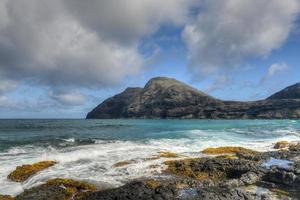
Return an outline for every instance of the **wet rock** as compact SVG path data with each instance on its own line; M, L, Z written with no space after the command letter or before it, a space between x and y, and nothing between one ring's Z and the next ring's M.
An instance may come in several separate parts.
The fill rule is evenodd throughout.
M200 196L199 195L199 194L197 190L193 188L188 188L180 190L179 190L177 198L180 199L186 200L187 199L193 199Z
M266 174L263 179L266 181L274 183L276 183L300 188L300 176L295 174L294 171L292 171L285 169L277 167L272 167Z
M96 192L89 194L85 197L84 196L83 200L125 200L123 199L132 200L140 199L149 200L165 200L176 199L176 194L175 189L176 188L159 186L155 188L153 188L149 186L144 182L139 181L137 182L132 182L121 187L114 189Z
M250 185L254 184L259 181L261 180L262 174L258 173L250 172L243 174L240 179L240 181L242 181L244 185Z
M289 146L289 150L295 152L300 152L300 143L296 143L298 144L291 145Z
M16 200L69 200L73 199L78 200L83 198L87 193L91 192L96 191L96 186L93 185L88 183L74 180L70 179L66 179L56 178L58 179L53 179L42 185L26 190L21 194L16 197Z
M270 158L270 159L263 163L262 166L268 169L269 169L274 166L278 166L276 167L284 169L288 170L292 168L293 162L288 160L284 160L280 159Z
M148 180L143 179L130 182L121 187L112 189L108 189L101 191L97 191L95 186L87 183L75 181L70 179L56 179L48 181L47 183L25 191L16 197L17 200L44 200L48 199L52 200L56 199L63 200L79 199L92 200L134 200L138 199L151 200L193 200L197 199L206 200L272 200L289 200L299 199L300 193L300 157L299 144L295 144L294 148L289 145L289 149L267 152L258 152L238 147L232 147L212 148L206 151L217 153L229 153L229 155L224 155L213 157L191 158L187 158L179 160L177 155L170 152L164 152L165 158L177 158L176 160L169 160L164 162L167 167L162 176L154 179Z
M244 160L234 159L218 158L203 158L189 159L170 161L166 161L165 163L168 167L166 170L166 172L182 176L186 176L192 178L203 181L210 179L215 182L220 182L220 184L238 185L252 183L259 180L260 174L259 166L256 162ZM225 181L232 179L231 181L227 182Z
M274 146L274 149L278 149L287 148L289 147L289 142L287 141L281 141L277 142Z
M207 190L202 191L200 197L197 199L206 200L267 200L268 198L268 197L262 194L253 193L241 188L234 188L236 189L222 190L218 189L212 190L211 191Z
M112 166L115 167L123 167L128 165L132 163L131 161L121 161L116 163Z
M21 194L16 197L16 200L60 200L58 199L63 200L71 199L73 195L66 192L64 188L58 185L49 186L47 185L42 185L37 187L36 187L26 190Z
M260 152L255 154L251 154L237 153L236 156L240 159L250 160L262 163L266 161L271 159L271 158L287 160L294 161L298 156L300 160L299 154L300 152L286 150L285 148L285 150L275 151L264 152Z
M18 166L13 172L8 175L8 179L9 179L16 182L22 182L28 179L29 177L34 175L35 174L56 164L56 162L54 161L43 161L29 165L26 165Z

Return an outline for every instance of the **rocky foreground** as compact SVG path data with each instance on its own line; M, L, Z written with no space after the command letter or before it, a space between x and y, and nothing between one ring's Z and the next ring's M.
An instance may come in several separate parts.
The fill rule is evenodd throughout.
M241 200L296 199L300 199L300 143L296 144L290 144L286 142L279 142L275 146L278 150L267 152L260 152L240 147L230 147L208 148L201 152L208 157L190 158L179 159L175 153L162 152L161 156L171 158L175 158L164 162L167 167L163 173L154 179L144 179L136 180L118 188L104 190L92 184L69 179L62 179L58 178L47 181L45 184L26 190L21 194L15 197L5 196L0 196L0 200L73 200L121 200L125 199L130 200L142 199L157 200L193 200L197 199L210 200L232 199ZM48 165L44 162L37 164L20 166L7 177L11 179L19 181L27 179L26 173L33 175L43 168L50 167L55 163L48 161ZM126 162L116 164L116 166L123 166L127 164Z
M264 100L248 102L226 101L220 100L210 96L188 85L174 79L163 77L152 78L143 88L128 88L123 92L112 97L106 100L87 114L87 119L104 119L127 118L145 118L150 119L154 118L207 119L300 119L300 83L288 87Z

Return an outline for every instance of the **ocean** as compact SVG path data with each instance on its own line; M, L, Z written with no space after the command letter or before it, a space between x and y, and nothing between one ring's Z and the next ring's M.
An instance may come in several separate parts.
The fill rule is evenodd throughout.
M295 141L300 141L300 120L86 120L79 120L0 120L0 194L17 195L25 189L38 185L52 178L63 177L84 180L94 183L103 188L117 187L133 179L155 176L164 168L163 162L169 158L151 159L158 156L160 152L167 151L179 153L183 157L202 157L201 150L208 147L229 146L241 146L260 151L271 150L275 142L280 140ZM7 180L7 175L19 165L28 164L44 160L56 160L58 164L33 176L23 183L15 183ZM112 166L121 161L130 161L129 165L121 167Z

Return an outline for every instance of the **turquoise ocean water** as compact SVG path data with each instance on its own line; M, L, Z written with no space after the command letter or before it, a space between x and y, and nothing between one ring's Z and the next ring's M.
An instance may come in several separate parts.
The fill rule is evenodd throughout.
M153 176L164 168L163 162L166 158L156 160L146 159L157 156L162 151L170 151L179 153L183 157L192 157L201 156L200 150L208 147L227 146L242 146L262 151L270 150L275 142L280 140L295 141L300 141L300 120L0 120L0 194L17 194L26 189L42 183L50 178L63 177L87 180L104 187L114 187L119 186L132 179ZM59 161L57 165L32 177L22 184L8 181L6 177L17 165L34 163L42 160L54 160ZM113 167L113 164L125 160L131 161L130 165L122 167ZM152 167L158 165L157 169Z

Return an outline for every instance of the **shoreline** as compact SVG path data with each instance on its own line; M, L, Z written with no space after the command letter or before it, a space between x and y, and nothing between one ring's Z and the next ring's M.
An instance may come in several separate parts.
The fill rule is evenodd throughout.
M244 172L243 174L252 173L256 174L252 184L245 184L239 183L243 176L236 177L231 175L225 174L226 181L229 184L227 188L231 190L238 188L240 192L250 195L254 195L256 199L262 198L264 195L251 192L248 187L247 191L243 186L247 186L265 188L270 194L274 195L274 200L277 194L266 188L266 186L261 187L262 184L260 178L266 176L271 169L266 171L261 176L260 172L263 168L259 169L262 163L259 165L253 164L253 162L266 162L272 158L280 160L289 160L293 163L295 180L293 183L300 187L300 161L294 159L298 156L300 156L300 143L294 141L293 143L289 143L289 147L285 147L285 150L279 150L253 153L237 151L238 152L229 152L230 155L234 154L234 157L220 157L220 155L228 155L228 151L224 154L208 155L205 157L181 157L174 153L165 153L160 156L167 158L167 161L162 162L167 166L167 170L171 166L165 163L175 163L175 168L179 166L179 175L176 169L172 172L164 170L162 171L161 176L154 176L151 178L141 178L137 181L133 180L120 187L104 190L96 190L91 193L88 193L83 199L91 200L102 199L98 197L105 193L106 199L113 199L119 195L123 195L130 192L139 191L143 193L143 191L154 192L159 188L162 189L167 190L165 194L159 194L162 195L172 195L167 193L175 189L175 193L171 199L180 199L179 193L186 192L193 196L199 193L194 191L204 190L206 195L213 195L217 198L217 194L206 191L208 186L204 181L216 179L206 174L204 180L199 181L192 170L192 176L184 173L192 165L201 166L205 164L201 160L206 158L206 162L210 162L215 163L211 166L217 166L221 165L228 166L232 165L233 173L239 174L238 170L242 163L255 166L254 169L250 167L248 172ZM42 185L34 187L16 196L16 199L21 200L25 200L27 199L23 196L29 193L37 195L37 191L41 186L46 192L49 188ZM291 169L283 169L274 165L277 173L282 169L281 173L291 173ZM275 181L276 188L285 191L284 182L282 184ZM215 190L224 189L225 185L221 186L214 183L216 188ZM291 195L291 199L296 199L292 191L288 191L289 195ZM123 163L118 166L123 167L131 163ZM177 188L179 182L185 188ZM36 196L34 199L38 200L42 197ZM234 195L236 191L235 191L229 195ZM270 182L274 185L274 180ZM158 194L155 198L159 199ZM81 194L80 190L76 191ZM286 192L284 196L288 196ZM213 183L210 183L210 188ZM195 185L195 188L190 187ZM202 173L200 177L204 176ZM253 184L258 182L260 184ZM178 164L182 162L184 164Z

